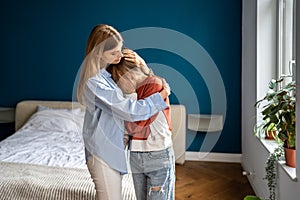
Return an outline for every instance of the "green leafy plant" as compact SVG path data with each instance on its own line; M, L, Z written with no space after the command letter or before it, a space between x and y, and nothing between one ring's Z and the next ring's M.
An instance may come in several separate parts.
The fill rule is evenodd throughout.
M277 148L276 147L272 153L271 152L267 160L265 169L266 173L265 177L263 178L267 180L267 184L269 191L269 199L267 200L275 200L276 198L276 191L277 181L276 177L277 171L277 162L284 159L284 153L282 145L279 145Z
M261 124L258 125L255 132L260 134L259 135L263 132L265 133L271 127L276 130L276 141L279 143L283 142L284 147L292 149L295 149L295 142L296 138L295 131L296 116L295 118L296 96L296 85L295 80L283 86L280 85L284 82L284 77L278 80L272 79L269 83L269 90L263 99L256 102L255 107L261 107L262 109L261 113L263 117Z
M245 196L243 200L264 200L260 198L252 195L247 195L246 198Z

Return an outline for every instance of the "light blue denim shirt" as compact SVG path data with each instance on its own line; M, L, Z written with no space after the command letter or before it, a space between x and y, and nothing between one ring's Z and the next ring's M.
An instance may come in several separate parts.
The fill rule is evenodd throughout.
M146 120L156 113L166 108L167 106L158 92L142 100L135 101L129 98L124 98L122 91L115 83L112 79L110 74L106 70L102 69L98 74L92 77L87 81L85 91L85 96L86 110L83 127L83 137L87 153L87 157L92 154L102 159L112 168L118 171L122 174L127 173L127 167L123 142L124 128L124 120L129 121L133 121Z

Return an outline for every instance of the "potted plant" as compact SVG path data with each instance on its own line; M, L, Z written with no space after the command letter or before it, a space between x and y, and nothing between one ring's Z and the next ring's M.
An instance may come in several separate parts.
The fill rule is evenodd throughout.
M266 140L275 140L276 138L277 132L276 127L274 123L268 123L268 120L264 121L260 124L260 125L256 127L255 131L254 131L256 136L257 136L261 139L263 135Z
M271 123L268 127L266 133L265 139L270 140L275 140L275 139L277 135L276 131L276 127L274 123Z
M285 85L281 86L286 78L284 77L278 80L272 79L269 83L269 90L263 99L256 102L255 106L258 107L262 106L262 110L261 113L263 117L262 123L257 126L257 133L261 134L262 131L266 132L271 127L276 130L276 141L279 143L283 143L284 151L285 149L286 164L291 167L295 167L295 158L296 160L295 151L296 148L295 143L296 138L295 127L296 119L295 115L296 99L296 84L294 80ZM292 161L290 161L289 154L288 154L291 150L292 154Z

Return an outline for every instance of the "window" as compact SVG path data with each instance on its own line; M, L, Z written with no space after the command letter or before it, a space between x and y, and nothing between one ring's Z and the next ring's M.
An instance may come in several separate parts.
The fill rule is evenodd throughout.
M257 89L256 87L257 95L257 100L262 98L268 90L268 84L271 79L278 79L281 77L287 77L283 83L284 84L296 79L296 39L295 41L296 33L295 21L296 17L296 0L258 0L257 3ZM261 140L264 146L270 151L277 147L277 142L272 142L265 140ZM290 176L294 179L296 178L296 170L284 167ZM261 120L260 110L257 110L257 121L258 125Z
M277 3L278 12L277 13L277 25L278 29L277 34L278 32L277 45L277 52L278 73L277 75L279 79L281 75L282 76L290 76L291 78L287 80L291 80L295 78L295 48L296 44L295 39L295 0L278 0Z

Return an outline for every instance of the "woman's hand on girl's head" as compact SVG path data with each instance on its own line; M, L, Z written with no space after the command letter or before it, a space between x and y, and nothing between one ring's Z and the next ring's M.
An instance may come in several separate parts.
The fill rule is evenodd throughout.
M126 51L128 50L124 51L123 50L124 59L130 62L131 62L135 63L139 68L140 66L141 71L146 74L148 75L153 74L151 70L148 67L144 60L135 52L130 50L131 51Z
M169 85L165 80L164 78L161 78L163 87L163 89L160 93L160 94L164 100L166 98L171 94L171 90Z

